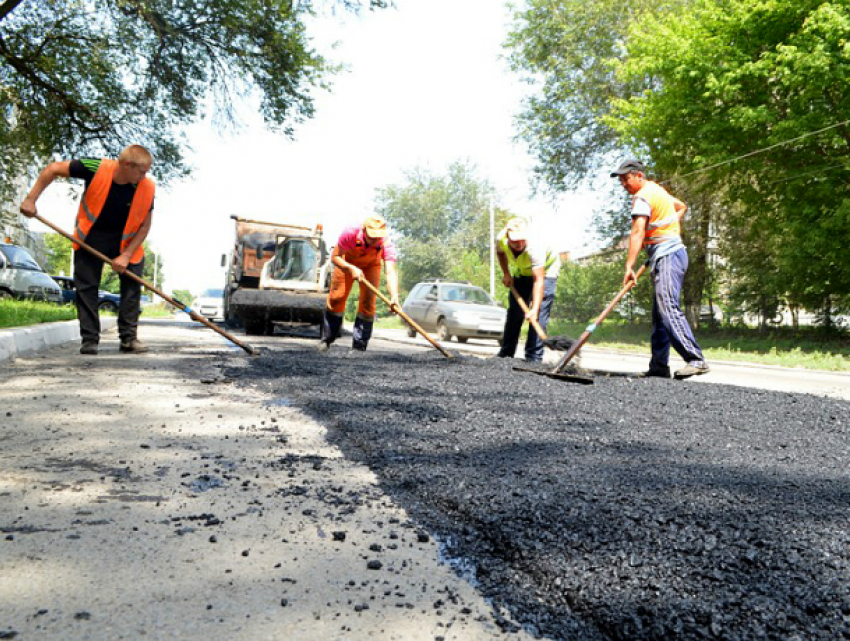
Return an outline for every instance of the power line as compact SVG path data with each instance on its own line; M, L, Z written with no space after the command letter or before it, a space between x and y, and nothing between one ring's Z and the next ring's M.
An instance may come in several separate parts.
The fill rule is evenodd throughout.
M797 137L756 150L728 160L724 161L678 176L678 178L684 178L693 175L709 171L716 168L739 161L740 160L760 154L791 143L813 136L818 135L824 132L832 129L850 124L850 120L846 120L812 132L806 133Z
M846 168L846 164L838 164L803 173L799 173L789 177L783 178L767 183L767 186L779 183L819 174L839 168Z

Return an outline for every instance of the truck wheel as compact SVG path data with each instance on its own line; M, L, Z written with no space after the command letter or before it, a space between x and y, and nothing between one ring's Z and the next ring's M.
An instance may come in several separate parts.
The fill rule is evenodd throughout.
M245 333L248 335L264 335L266 330L266 321L263 319L245 319L244 323L245 329Z
M407 336L410 338L415 338L417 334L417 333L412 327L408 327L407 330Z
M468 337L464 337L458 336L456 340L460 343L467 343Z
M110 301L104 301L98 304L98 310L103 312L118 313L118 306L114 303Z
M451 335L448 327L444 319L439 319L437 326L437 330L439 339L447 342L451 340Z
M13 298L12 294L8 291L3 289L0 289L0 300L7 299L11 299Z

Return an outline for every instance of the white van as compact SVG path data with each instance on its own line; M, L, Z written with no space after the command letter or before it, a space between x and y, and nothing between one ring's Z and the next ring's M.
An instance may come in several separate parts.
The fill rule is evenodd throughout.
M62 303L62 291L58 284L40 267L27 250L19 246L0 243L0 298L9 298L45 300L49 302Z

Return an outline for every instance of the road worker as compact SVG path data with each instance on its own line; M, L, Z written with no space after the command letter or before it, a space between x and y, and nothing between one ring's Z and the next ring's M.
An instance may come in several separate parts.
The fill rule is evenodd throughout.
M554 300L560 268L560 260L558 254L550 249L539 234L532 234L528 223L525 219L517 217L510 220L496 238L496 255L503 274L502 281L506 287L514 287L528 307L528 313L523 312L517 300L511 295L498 357L514 357L517 347L522 326L525 320L536 320L545 333ZM533 325L529 325L525 349L525 360L532 362L541 362L544 354L544 344Z
M74 236L111 259L111 266L120 276L120 303L118 313L118 328L121 352L144 353L149 349L136 338L141 306L141 284L125 274L129 271L141 278L144 265L143 243L151 228L155 184L147 175L153 161L151 153L141 145L130 145L120 152L117 160L84 158L51 163L41 172L32 188L20 206L20 212L29 217L37 214L36 201L45 189L58 177L83 179L85 185L76 220ZM102 260L74 243L74 277L81 342L80 353L95 356L99 350L100 324L98 312L98 295L103 266Z
M377 289L380 285L382 263L385 267L387 287L390 295L391 305L394 310L400 309L399 296L396 247L387 234L386 221L381 216L371 215L361 225L348 227L341 233L332 253L331 260L334 266L330 290L324 315L318 349L325 352L341 333L345 307L354 281L368 280ZM371 338L376 312L376 297L373 291L361 285L359 293L358 308L354 324L352 349L365 351Z
M670 378L669 355L671 344L685 362L685 367L675 371L675 378L682 379L709 372L709 368L679 303L680 294L688 264L688 254L682 241L680 224L688 205L670 195L661 185L647 179L645 166L639 160L627 159L610 175L617 178L626 191L634 197L631 210L632 222L623 285L636 281L634 267L641 249L645 248L649 257L655 294L652 313L653 327L651 338L652 355L646 376Z

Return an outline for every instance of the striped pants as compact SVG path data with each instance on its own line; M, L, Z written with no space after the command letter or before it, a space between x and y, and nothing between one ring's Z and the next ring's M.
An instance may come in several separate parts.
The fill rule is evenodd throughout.
M682 285L688 266L688 258L686 249L682 248L672 254L659 258L653 271L654 301L652 313L653 329L651 336L652 357L650 363L650 369L669 367L669 354L671 345L686 363L698 365L704 363L704 356L694 337L689 324L679 304Z

